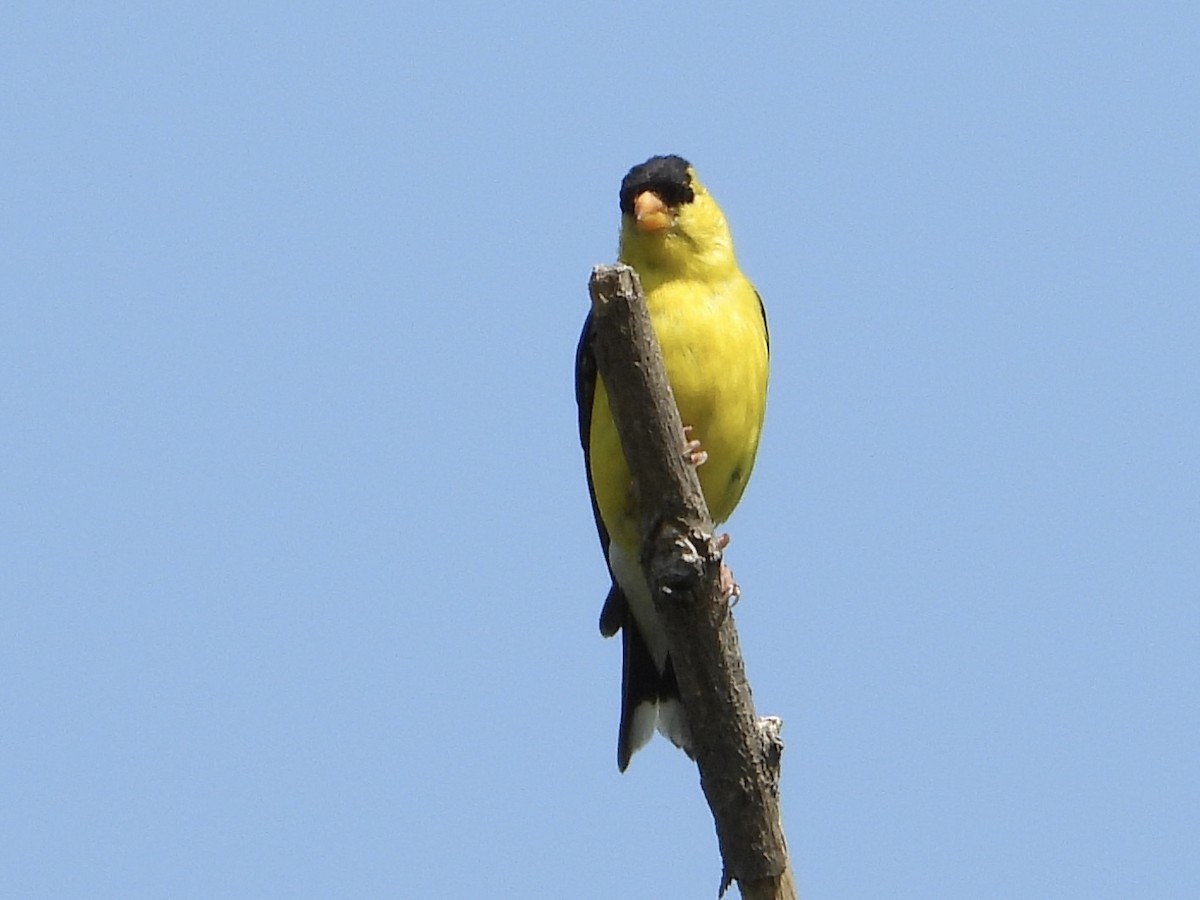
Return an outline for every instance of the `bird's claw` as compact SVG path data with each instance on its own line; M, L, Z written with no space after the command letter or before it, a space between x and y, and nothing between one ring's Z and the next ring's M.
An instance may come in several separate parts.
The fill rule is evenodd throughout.
M741 592L740 586L734 580L731 570L722 560L720 574L720 580L723 596L732 608L740 600ZM727 533L722 533L714 537L715 546L718 552L724 551L731 542L731 536Z
M694 427L686 424L683 428L685 440L683 456L685 460L691 465L697 468L705 463L708 458L708 453L704 450L700 441L690 437Z
M721 564L719 578L722 595L731 608L737 605L741 596L741 589L734 579L731 569L723 562Z

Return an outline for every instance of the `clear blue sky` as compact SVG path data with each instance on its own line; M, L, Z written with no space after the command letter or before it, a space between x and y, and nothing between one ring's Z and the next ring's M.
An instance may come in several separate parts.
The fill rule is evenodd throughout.
M620 648L595 627L607 581L592 525L577 442L571 368L591 264L614 259L619 180L629 166L662 151L687 155L726 208L744 265L768 303L774 356L767 431L729 555L745 594L736 612L758 708L785 719L784 818L804 898L1200 897L1200 10L1195 3L1069 3L567 4L12 4L0 32L0 684L0 895L8 897L709 897L719 884L717 846L692 765L658 739L620 777L615 758Z

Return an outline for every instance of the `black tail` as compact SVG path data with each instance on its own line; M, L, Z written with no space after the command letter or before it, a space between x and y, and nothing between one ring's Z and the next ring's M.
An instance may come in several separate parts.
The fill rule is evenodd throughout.
M621 706L618 742L618 768L623 773L628 766L633 753L643 745L653 733L655 717L663 683L662 677L631 614L627 613L622 628L623 660ZM635 714L640 708L644 709L642 716L650 716L649 727L635 728ZM673 673L670 681L674 684ZM676 696L679 689L675 686Z
M604 636L611 637L619 630L622 634L623 660L620 721L618 739L618 766L621 773L626 770L633 754L651 738L657 725L663 725L658 712L665 708L673 711L675 727L663 733L690 755L690 737L682 711L679 689L671 659L667 656L663 670L659 670L621 589L614 584L605 602L600 619L600 630Z

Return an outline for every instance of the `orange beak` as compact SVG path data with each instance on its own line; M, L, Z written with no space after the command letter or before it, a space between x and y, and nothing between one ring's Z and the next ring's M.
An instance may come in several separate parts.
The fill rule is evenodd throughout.
M672 224L672 217L667 207L659 196L651 191L643 191L634 198L633 207L636 227L643 232L650 233L663 231Z

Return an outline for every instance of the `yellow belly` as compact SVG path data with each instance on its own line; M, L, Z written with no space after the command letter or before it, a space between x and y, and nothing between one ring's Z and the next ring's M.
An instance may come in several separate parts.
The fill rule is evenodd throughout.
M701 486L715 523L726 521L740 500L753 466L764 416L768 371L766 332L759 301L750 284L739 276L718 290L692 282L669 282L650 289L646 300L683 423L692 427L691 437L700 441L709 458L698 470ZM598 380L593 406L589 459L598 506L612 540L636 553L641 544L641 514L631 493L631 477L614 426L604 385Z

